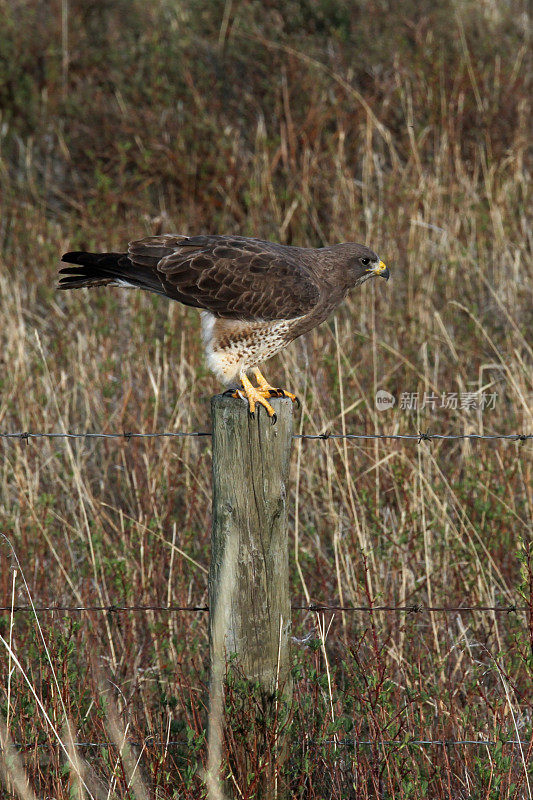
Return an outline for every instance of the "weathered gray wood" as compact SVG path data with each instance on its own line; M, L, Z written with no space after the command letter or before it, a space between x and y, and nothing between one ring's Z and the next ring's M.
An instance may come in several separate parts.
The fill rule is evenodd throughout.
M292 402L287 399L273 399L272 404L277 414L277 423L273 425L262 408L253 420L249 417L246 404L224 395L212 398L213 440L213 524L211 562L209 584L209 604L213 623L220 603L227 609L224 640L216 643L225 647L226 657L235 654L249 680L257 681L270 693L287 678L291 616L289 589L287 507L289 464L292 439ZM224 568L224 558L232 562Z
M289 656L291 621L289 586L287 506L289 467L293 427L292 401L277 397L271 401L278 417L274 426L262 407L253 419L249 417L246 403L220 394L212 398L213 446L213 521L209 592L211 664L211 711L217 716L216 706L221 706L220 685L231 657L246 679L259 687L266 724L275 716L273 704L278 712L279 697L274 697L277 689L282 690L285 698L290 697ZM275 796L269 789L262 789L260 796Z

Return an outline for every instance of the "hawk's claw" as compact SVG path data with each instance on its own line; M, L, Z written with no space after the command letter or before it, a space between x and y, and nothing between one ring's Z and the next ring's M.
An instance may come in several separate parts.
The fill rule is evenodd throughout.
M289 392L281 388L264 387L266 388L264 389L269 391L271 397L283 397L291 399L296 405L298 409L301 408L301 403L298 397L290 392Z
M274 426L277 421L277 416L274 410L266 398L281 397L285 397L296 403L299 409L301 405L299 398L295 395L283 389L272 387L261 374L256 367L254 370L259 385L255 388L251 383L246 374L241 375L241 387L234 390L229 389L223 394L230 394L234 397L239 397L248 403L248 413L250 419L254 419L256 409L263 405Z
M259 407L263 406L266 410L270 418L275 417L274 410L267 400L264 392L254 387L246 376L242 374L241 379L242 388L237 390L233 396L239 397L248 403L248 413L250 419L255 419L255 410L259 411Z

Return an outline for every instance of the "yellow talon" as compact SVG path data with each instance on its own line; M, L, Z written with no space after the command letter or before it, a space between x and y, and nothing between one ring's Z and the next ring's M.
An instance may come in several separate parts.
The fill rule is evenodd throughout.
M236 389L231 396L235 398L239 398L247 401L249 405L249 413L251 417L254 417L257 404L262 405L266 410L273 424L277 421L277 416L268 400L273 397L286 397L300 406L300 402L296 395L285 390L271 386L260 372L258 368L253 368L254 374L258 383L258 387L254 387L248 378L244 373L241 377L242 389Z
M265 394L265 396L271 396L286 397L300 406L300 402L296 395L286 390L274 387L270 385L257 367L254 367L253 371L257 381L260 392Z
M265 398L266 396L270 397L270 390L267 394L262 388L258 389L253 386L246 375L242 375L241 380L243 390L238 389L232 396L247 400L249 405L249 413L252 418L255 414L256 404L262 405L266 410L273 423L275 423L277 417L274 410L270 404Z

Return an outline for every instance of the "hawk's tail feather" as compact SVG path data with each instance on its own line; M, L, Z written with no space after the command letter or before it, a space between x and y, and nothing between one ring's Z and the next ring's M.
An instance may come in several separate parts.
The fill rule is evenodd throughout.
M162 293L162 286L155 270L145 266L138 266L131 261L127 253L94 253L82 251L73 251L62 255L62 261L70 265L59 270L62 276L58 284L58 289L72 289L114 284L139 288L158 293Z

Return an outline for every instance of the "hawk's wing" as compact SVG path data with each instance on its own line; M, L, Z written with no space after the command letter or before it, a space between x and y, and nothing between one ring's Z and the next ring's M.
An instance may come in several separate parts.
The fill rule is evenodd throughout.
M234 236L202 236L186 237L163 235L130 242L128 256L133 265L142 269L154 265L165 294L186 304L209 310L217 316L246 320L263 320L292 319L309 313L319 300L320 291L309 270L282 246L267 242Z

